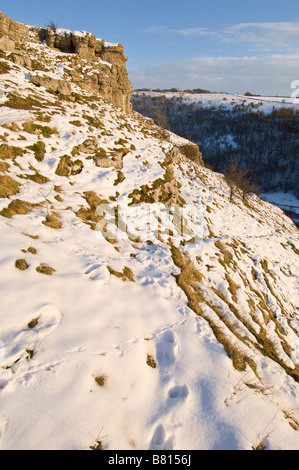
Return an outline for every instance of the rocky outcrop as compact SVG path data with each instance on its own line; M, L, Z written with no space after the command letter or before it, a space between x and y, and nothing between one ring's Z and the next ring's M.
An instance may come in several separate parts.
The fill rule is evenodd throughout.
M12 53L9 55L9 59L17 65L24 67L30 70L32 69L32 62L30 58L26 56L24 56L18 53ZM7 50L7 49L2 47L2 49ZM1 40L0 42L0 49L1 47Z
M108 168L112 167L118 170L122 169L123 165L123 157L129 153L129 149L125 148L122 149L114 151L108 156L95 155L93 158L95 165L102 168Z
M29 35L29 28L21 23L16 22L12 20L6 15L0 11L0 45L1 49L9 51L14 51L16 46L16 42L20 42L26 40Z
M71 94L71 82L92 94L102 96L106 101L128 113L132 111L131 97L133 89L129 80L126 68L127 57L121 44L110 44L87 32L75 32L57 29L53 26L48 28L30 27L12 20L0 11L0 49L10 53L10 60L17 64L31 70L35 57L30 58L29 54L20 54L26 47L26 43L30 37L30 42L42 43L63 53L73 54L75 58L70 66L65 68L66 76L65 80L49 79L44 73L42 77L40 74L31 77L31 82L38 86L42 86L55 93L67 96Z
M82 62L78 60L76 66L66 70L74 83L87 91L91 93L98 93L105 99L126 112L132 112L131 98L133 89L129 80L126 68L127 57L121 44L108 44L94 35L86 32L76 33L65 31L56 31L52 29L39 30L39 37L47 43L48 47L57 49L63 52L76 54L77 57L85 61L84 69L89 70L88 73L82 74Z
M55 79L51 77L45 75L41 75L37 74L39 75L32 75L30 78L30 82L39 87L41 86L46 88L48 90L59 95L67 96L71 95L72 90L69 82L63 80Z

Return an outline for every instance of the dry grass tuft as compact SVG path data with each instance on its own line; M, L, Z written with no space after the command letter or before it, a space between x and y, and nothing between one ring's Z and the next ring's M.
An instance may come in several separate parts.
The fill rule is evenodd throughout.
M45 225L53 229L59 229L62 227L62 223L60 219L59 214L55 212L51 213L46 216L46 220L42 222Z
M147 355L147 360L146 362L148 366L152 368L156 368L156 362L152 356L151 355Z
M20 270L23 271L27 269L28 269L29 265L27 263L25 259L17 259L15 263L15 267Z
M10 146L7 144L4 144L0 145L0 159L8 159L13 160L18 156L23 156L24 152L24 150L18 147Z
M103 375L96 376L95 378L95 382L96 382L98 386L102 387L106 384L107 376L102 374Z
M110 273L111 274L121 279L123 280L121 281L125 281L129 280L131 282L135 282L134 280L134 276L132 271L130 268L126 267L123 268L123 272L119 272L115 270L109 266L107 266L107 268Z
M25 215L34 207L39 205L40 204L35 204L24 201L19 199L15 199L10 203L8 207L3 209L0 213L0 215L7 218L11 218L15 215Z
M0 175L0 198L8 198L6 197L12 196L18 193L20 184L17 182L12 178L6 175Z
M44 263L43 263L35 269L39 273L41 273L47 275L52 275L55 271L56 273L55 269L51 267Z

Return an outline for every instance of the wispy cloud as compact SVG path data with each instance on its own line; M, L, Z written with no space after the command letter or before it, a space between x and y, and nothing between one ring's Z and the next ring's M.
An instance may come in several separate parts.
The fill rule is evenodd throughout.
M275 51L275 49L291 51L299 50L299 22L270 22L268 23L243 23L232 25L224 25L217 29L213 29L199 26L194 28L177 29L166 26L154 26L144 31L147 33L165 35L178 35L190 38L204 37L208 37L222 44L246 44L259 49L271 50Z
M290 50L299 48L299 22L278 22L274 23L243 23L223 28L220 32L218 37L223 42L240 42L252 44L256 47L271 48L282 48Z
M146 33L156 34L163 35L172 35L193 36L207 36L215 33L212 32L212 31L205 27L190 28L182 29L175 29L165 25L157 25L149 28L144 31Z

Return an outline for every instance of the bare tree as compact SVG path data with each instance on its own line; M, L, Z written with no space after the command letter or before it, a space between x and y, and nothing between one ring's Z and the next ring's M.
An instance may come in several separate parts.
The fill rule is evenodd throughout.
M240 168L240 161L237 156L226 168L224 174L225 180L228 185L230 189L230 201L232 201L234 196L241 192L243 201L245 202L248 195L252 193L257 193L258 189L257 185L252 182L248 175L250 172L250 170L246 168Z
M46 28L51 31L55 34L57 30L58 26L53 20L49 19L47 21Z

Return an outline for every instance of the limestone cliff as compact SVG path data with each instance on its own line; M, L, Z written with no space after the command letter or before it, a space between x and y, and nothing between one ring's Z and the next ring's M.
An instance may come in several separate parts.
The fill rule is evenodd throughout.
M3 13L0 12L0 49L9 53L9 57L13 62L34 72L30 80L38 86L44 86L51 91L58 94L71 95L72 91L70 84L72 83L93 94L102 96L105 100L127 112L132 111L131 98L133 89L129 80L126 68L127 57L121 44L110 44L87 32L74 32L67 30L56 29L55 27L41 28L29 26L13 21ZM70 61L64 69L64 75L60 81L47 76L45 64L38 64L32 51L32 43L38 43L71 57Z

